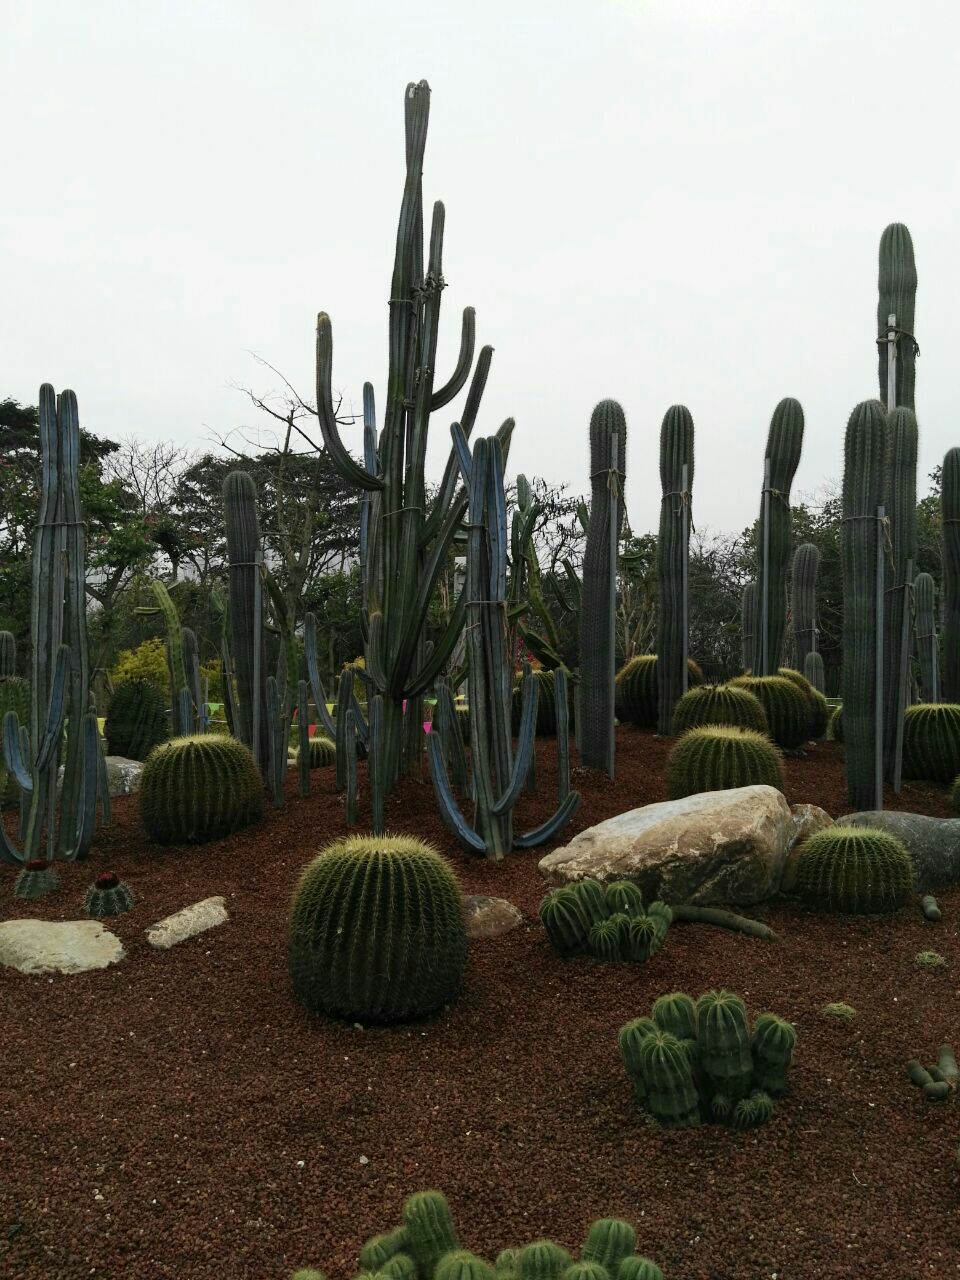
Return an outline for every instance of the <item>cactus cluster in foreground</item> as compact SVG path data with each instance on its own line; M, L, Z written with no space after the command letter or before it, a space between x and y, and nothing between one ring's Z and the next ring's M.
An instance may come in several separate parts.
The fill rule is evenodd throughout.
M492 1264L462 1246L447 1199L439 1191L427 1190L410 1195L403 1208L403 1223L369 1239L360 1250L359 1265L364 1280L664 1280L664 1274L654 1261L637 1253L636 1231L630 1223L617 1218L603 1218L592 1222L576 1261L566 1249L547 1239L538 1239L519 1248L502 1249ZM322 1273L310 1267L293 1272L289 1280L324 1280Z
M263 786L260 773L248 748L238 739L224 735L202 734L175 738L156 747L146 761L141 779L140 802L141 815L149 837L160 843L201 843L223 837L250 824L261 816L263 803Z
M644 906L640 889L631 881L617 881L604 886L599 881L587 878L576 883L551 890L540 903L539 914L553 947L563 956L587 954L604 961L627 961L642 962L650 958L662 946L673 917L670 907L658 900Z
M801 845L797 857L793 887L799 897L815 908L855 914L869 914L894 911L905 904L913 893L915 868L902 842L885 832L862 827L836 825L812 835Z
M655 1120L668 1127L689 1127L712 1121L725 1123L739 1129L754 1127L771 1118L775 1099L785 1094L796 1040L794 1026L772 1013L760 1014L751 1030L742 997L725 990L710 990L696 1001L681 991L662 996L654 1003L650 1016L637 1018L621 1027L618 1039L622 1059L638 1102Z

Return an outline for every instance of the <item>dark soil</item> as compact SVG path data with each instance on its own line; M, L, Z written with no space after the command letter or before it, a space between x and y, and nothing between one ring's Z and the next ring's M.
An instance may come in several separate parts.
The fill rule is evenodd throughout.
M780 901L756 909L780 935L774 944L703 926L675 926L662 950L643 967L560 960L549 948L535 912L543 891L534 851L491 866L461 853L437 816L430 784L409 783L388 803L391 826L429 839L453 858L465 891L505 896L525 912L524 926L502 938L472 944L465 991L458 1005L426 1024L368 1031L308 1018L291 999L286 969L286 913L299 868L328 840L346 830L330 770L314 772L312 797L300 801L291 777L288 806L244 833L201 848L158 848L143 838L135 799L120 801L88 864L65 867L59 895L34 904L12 899L13 872L2 876L3 914L79 919L86 887L101 870L117 870L139 900L132 913L110 922L129 952L120 966L78 977L27 977L0 969L0 1275L18 1280L77 1280L81 1277L284 1280L295 1266L321 1266L332 1279L355 1274L361 1241L396 1222L406 1194L431 1185L447 1192L465 1243L485 1255L545 1235L577 1247L593 1217L618 1214L637 1224L638 1248L660 1261L668 1280L911 1280L960 1272L960 1183L954 1161L960 1130L960 1104L926 1102L905 1076L909 1057L932 1061L942 1039L960 1040L960 887L939 894L944 923L928 924L913 908L890 918L826 917ZM718 1126L663 1133L638 1115L617 1053L617 1029L667 990L701 991L721 984L743 993L753 1014L769 1008L796 1023L799 1039L790 1093L764 1128L743 1135ZM585 800L568 834L625 809L662 798L665 743L646 732L620 730L616 782L577 772ZM817 803L836 816L847 810L841 748L828 743L787 762L788 799ZM142 930L159 917L212 893L226 895L231 923L163 953L146 946ZM541 751L540 794L522 801L521 830L548 814L554 782L551 744ZM950 812L942 789L908 786L893 806L944 816ZM846 1001L858 1010L851 1024L828 1022L818 1011L828 1001ZM913 956L927 948L944 954L944 969L918 969Z

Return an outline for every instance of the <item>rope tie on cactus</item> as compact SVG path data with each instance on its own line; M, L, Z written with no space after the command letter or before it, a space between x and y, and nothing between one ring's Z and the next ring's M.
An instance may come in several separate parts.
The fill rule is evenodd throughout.
M895 326L891 326L890 328L883 330L876 340L878 347L886 346L892 341L894 345L899 346L900 338L907 338L913 346L913 355L916 359L920 354L920 348L914 335L908 331L899 328ZM893 339L888 335L893 334Z
M87 522L81 521L53 520L55 521L36 522L35 528L60 528L85 527Z
M789 508L789 502L787 496L780 490L769 486L761 488L761 494L770 494L777 498Z
M661 505L669 499L679 499L672 512L676 516L681 516L686 508L690 521L690 529L692 533L697 533L692 516L692 492L688 489L665 492L662 496Z
M893 549L890 531L891 525L890 518L886 516L878 516L875 514L864 514L860 515L848 516L842 518L842 523L865 520L869 521L871 520L875 521L880 525L884 543L884 549L887 554L893 555Z
M405 511L421 511L424 509L418 505L410 505L408 506L404 506L388 512L381 512L379 517L386 518L400 514Z

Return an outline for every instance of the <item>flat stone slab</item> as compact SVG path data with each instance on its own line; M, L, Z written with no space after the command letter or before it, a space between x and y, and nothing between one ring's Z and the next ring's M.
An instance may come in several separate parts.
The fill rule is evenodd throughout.
M917 890L925 890L957 883L960 879L960 819L941 819L919 814L894 811L865 811L838 818L838 824L863 826L882 830L899 839L905 846L914 864Z
M516 906L502 898L483 895L464 896L463 903L467 937L473 939L480 939L497 937L518 927L522 921L522 914Z
M37 919L18 919L0 923L0 964L10 966L26 974L56 973L71 974L104 968L123 959L124 951L118 936L107 930L99 920L52 922Z
M156 948L167 949L187 939L227 922L229 918L224 896L215 896L197 902L155 923L145 931L148 942Z

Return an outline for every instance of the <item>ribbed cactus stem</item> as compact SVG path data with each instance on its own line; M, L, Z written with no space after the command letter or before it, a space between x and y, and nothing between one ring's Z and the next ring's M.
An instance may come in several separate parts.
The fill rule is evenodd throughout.
M757 629L757 585L755 581L748 581L743 589L741 604L741 661L744 673L750 672L752 668Z
M614 684L616 671L615 632L616 580L619 539L624 511L623 486L625 477L626 423L622 407L614 400L603 400L594 407L590 422L591 513L584 557L580 647L582 729L581 734L581 756L584 766L603 770L612 778L614 773Z
M888 413L886 423L887 441L884 504L890 532L890 548L886 560L884 618L885 633L883 682L884 700L883 728L884 772L888 780L899 783L899 766L909 671L909 643L910 590L917 553L916 530L918 430L914 413L908 408L898 408Z
M941 505L942 531L943 650L943 679L942 700L953 703L960 702L960 447L952 447L945 455L942 470Z
M915 409L915 361L917 348L914 337L914 323L917 276L912 240L908 229L903 223L893 223L886 227L880 240L879 255L877 337L879 355L878 370L880 399L886 408L904 407ZM888 367L890 351L888 336L891 314L894 318L896 361L896 399L893 405L888 404Z
M807 680L816 691L822 695L826 695L826 685L825 670L822 656L819 652L813 651L807 654L804 661L803 674Z
M230 583L229 604L229 622L237 691L238 736L249 748L264 777L268 777L270 751L266 699L266 673L264 669L261 565L262 559L259 524L256 507L256 488L252 478L247 472L233 471L226 476L223 487L224 511Z
M768 434L765 457L765 474L760 513L760 538L757 585L757 631L755 635L752 669L755 675L774 675L780 665L786 621L786 576L791 554L792 526L790 490L801 457L804 423L802 407L796 399L784 398L774 410Z
M668 409L662 421L660 440L660 471L662 494L657 554L658 620L656 645L658 693L657 731L664 736L670 734L674 707L687 688L687 605L686 592L692 489L694 473L694 423L689 411L684 405L675 405Z
M928 573L922 572L916 575L914 582L915 622L917 652L920 674L920 693L922 702L935 703L940 700L941 684L939 650L936 623L936 589L933 577Z
M0 678L8 677L16 675L16 641L12 632L4 630L0 632Z
M796 665L802 672L808 654L817 651L818 639L816 603L816 587L820 556L819 550L814 544L805 543L798 547L794 555L792 573L792 615Z

